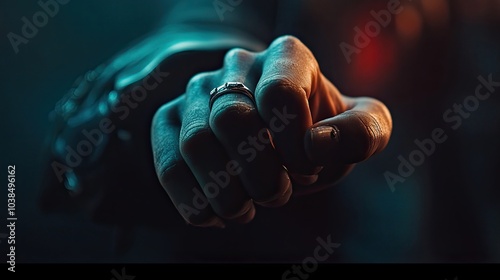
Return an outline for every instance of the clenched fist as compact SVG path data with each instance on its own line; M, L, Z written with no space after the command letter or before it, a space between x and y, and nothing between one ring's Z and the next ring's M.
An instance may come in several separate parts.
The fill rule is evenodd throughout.
M323 76L316 60L310 50L297 39L288 35L277 39L263 52L255 53L238 48L227 52L222 69L212 72L198 74L191 79L184 94L161 107L155 115L152 126L152 144L156 170L159 180L184 219L192 225L223 227L226 219L244 223L252 220L255 215L255 204L267 207L276 207L286 204L293 192L313 192L330 186L348 173L355 163L362 161L381 151L388 143L392 128L391 114L382 103L372 98L351 98L341 95L332 83ZM254 94L254 98L235 92L222 95L214 100L212 109L209 105L211 90L228 82L239 82L247 86Z

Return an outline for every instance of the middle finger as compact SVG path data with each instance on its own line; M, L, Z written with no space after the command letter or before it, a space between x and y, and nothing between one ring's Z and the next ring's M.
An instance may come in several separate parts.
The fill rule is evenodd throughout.
M219 97L214 101L210 116L210 126L218 140L222 143L228 155L237 162L241 169L239 176L248 194L255 202L265 206L281 206L289 200L291 193L291 183L286 171L283 167L276 151L272 146L270 135L253 102L250 98L242 94L230 93ZM220 73L220 82L236 82L245 83L250 89L255 87L255 77L258 67L255 63L255 54L239 49L233 49L225 56L224 71Z

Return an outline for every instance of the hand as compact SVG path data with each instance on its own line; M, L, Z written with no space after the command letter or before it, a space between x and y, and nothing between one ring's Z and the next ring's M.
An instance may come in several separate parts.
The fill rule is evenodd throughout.
M191 79L184 94L160 108L155 115L152 126L152 144L156 170L159 180L184 219L193 225L205 227L224 227L225 219L244 223L253 220L255 213L255 204L270 207L284 206L294 191L316 191L332 185L348 173L355 163L362 161L383 150L388 143L392 128L391 114L382 103L372 98L350 98L342 95L321 73L318 64L310 50L294 37L286 36L276 39L264 52L254 53L239 49L229 51L224 60L223 68L217 71L199 74ZM212 109L209 108L209 91L226 82L242 82L254 92L255 102L243 94L225 94L214 101Z
M93 219L102 223L131 227L140 224L161 228L171 228L175 223L170 219L151 217L147 219L139 218L141 214L128 206L132 204L145 211L158 211L176 215L163 192L155 175L151 150L150 129L153 116L160 106L183 93L189 79L196 73L220 67L225 53L236 46L243 46L250 49L262 50L266 47L258 41L240 32L221 31L215 26L196 26L181 28L173 26L153 32L138 43L126 49L107 62L79 78L68 92L56 105L50 116L52 129L48 143L47 170L44 175L40 207L45 211L67 211L84 209L90 213ZM91 149L84 153L79 151L81 143L89 143ZM146 91L146 97L134 95L138 88Z

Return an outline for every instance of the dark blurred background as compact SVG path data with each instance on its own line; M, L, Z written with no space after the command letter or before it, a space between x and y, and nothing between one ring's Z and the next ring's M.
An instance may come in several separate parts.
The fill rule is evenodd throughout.
M22 17L32 18L33 14L42 9L35 2L25 1L0 1L0 32L3 36L0 45L2 58L0 79L6 100L2 103L1 120L3 131L1 164L6 167L10 164L15 164L17 168L17 212L18 216L17 229L17 253L19 262L100 262L125 261L127 257L117 258L111 249L112 235L113 230L105 226L96 226L86 217L78 217L66 215L41 215L37 202L44 163L45 136L49 131L48 113L54 108L55 103L71 86L77 77L107 60L139 37L155 28L161 20L166 6L165 1L148 1L147 5L135 1L72 1L61 7L59 13L48 22L29 43L19 45L19 54L15 53L7 37L9 31L21 35ZM150 253L150 245L139 243L134 252L140 252L144 247L143 255L145 263L155 258ZM2 261L4 257L6 242L2 242ZM141 259L131 254L129 258L135 260ZM6 199L6 187L1 190ZM3 218L6 213L6 206L5 211L1 211ZM151 238L140 238L145 242Z
M455 131L444 119L442 114L475 93L479 76L486 78L491 74L495 82L500 80L500 0L435 0L401 1L404 9L376 36L348 63L339 45L344 41L353 46L354 26L362 28L374 18L369 11L384 9L389 1L309 1L302 3L302 15L281 31L295 35L311 48L324 72L344 94L355 96L374 96L387 104L392 113L394 128L390 144L383 153L357 166L354 171L333 190L327 191L344 218L338 224L343 228L331 228L335 241L343 244L337 260L348 262L500 262L500 184L499 179L500 87L476 108ZM23 262L158 262L169 260L169 249L178 237L175 232L161 232L145 228L136 231L135 243L130 251L123 255L116 255L111 248L113 228L103 225L95 225L86 215L42 214L37 207L41 177L46 163L42 157L45 137L49 129L48 115L55 103L71 86L75 78L103 62L141 36L158 26L171 1L90 1L71 1L60 8L60 12L15 54L6 35L10 32L20 34L23 15L29 18L41 8L34 2L4 1L0 2L0 52L2 56L0 85L4 92L0 120L3 133L1 167L16 164L17 186L17 261ZM391 188L383 174L388 171L397 174L400 155L407 159L410 153L416 149L415 139L430 138L434 128L442 128L448 137L409 177ZM1 242L3 260L6 243ZM286 5L281 9L297 9Z

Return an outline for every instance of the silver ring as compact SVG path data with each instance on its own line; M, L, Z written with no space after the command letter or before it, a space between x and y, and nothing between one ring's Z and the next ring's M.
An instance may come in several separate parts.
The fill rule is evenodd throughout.
M216 99L223 95L230 93L237 93L242 94L253 100L251 101L255 103L254 95L251 90L242 83L238 82L226 82L225 84L213 89L210 93L210 95L209 106L211 110L214 103Z

